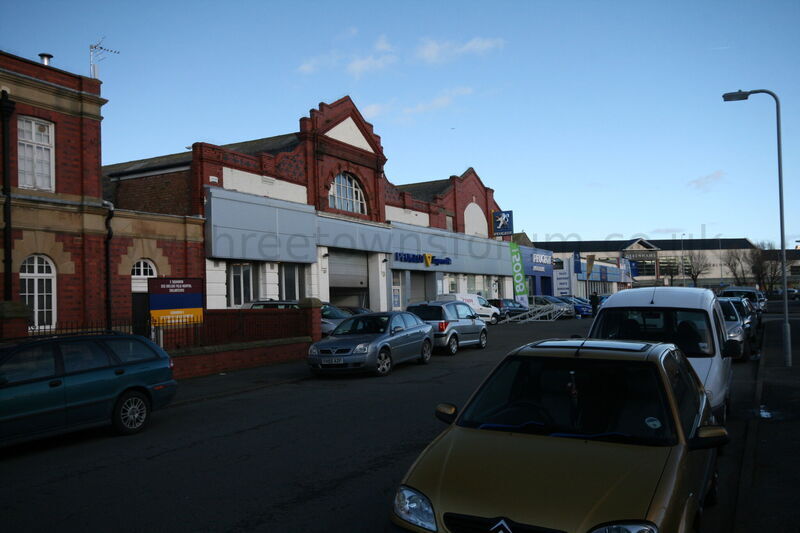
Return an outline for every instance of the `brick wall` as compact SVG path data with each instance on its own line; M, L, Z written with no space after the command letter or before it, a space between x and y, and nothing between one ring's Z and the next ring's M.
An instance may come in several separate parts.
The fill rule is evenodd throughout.
M191 170L182 171L137 178L127 179L113 182L112 200L117 208L138 211L186 216L193 214L191 203Z
M310 343L304 342L272 346L266 346L244 349L215 351L211 353L184 355L177 354L173 356L174 366L173 373L176 380L213 374L225 371L256 367L283 362L305 360Z

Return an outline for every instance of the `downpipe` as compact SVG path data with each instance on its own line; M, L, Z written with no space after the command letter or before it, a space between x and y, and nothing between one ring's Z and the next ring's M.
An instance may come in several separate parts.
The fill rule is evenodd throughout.
M115 208L113 203L103 199L103 206L108 209L105 219L106 234L105 249L105 274L106 288L105 301L106 323L106 331L112 331L112 292L111 259L111 241L113 237L113 230L111 224L112 219L114 215Z

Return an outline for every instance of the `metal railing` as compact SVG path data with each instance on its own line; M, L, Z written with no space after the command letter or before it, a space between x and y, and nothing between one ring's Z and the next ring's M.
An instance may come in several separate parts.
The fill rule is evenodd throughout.
M500 321L499 323L524 323L534 321L554 321L563 316L566 310L565 308L560 306L558 307L552 304L536 306L530 307L528 311L523 313L508 317Z

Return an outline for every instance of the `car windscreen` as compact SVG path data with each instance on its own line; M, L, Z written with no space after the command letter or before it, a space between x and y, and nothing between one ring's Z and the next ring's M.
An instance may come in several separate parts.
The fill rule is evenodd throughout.
M727 290L726 290L722 294L721 296L726 297L740 297L747 298L752 301L756 301L757 299L756 293L752 291Z
M733 305L730 301L724 300L720 300L720 306L724 316L725 321L738 321L738 316L735 309Z
M740 300L732 300L731 302L738 312L742 317L746 317L751 314L750 313L748 309L746 309L745 304Z
M346 318L352 316L352 314L336 307L331 305L323 305L321 311L321 315L323 318L334 319L341 319Z
M356 316L344 321L330 334L334 336L350 335L373 334L381 334L385 333L388 325L389 316L385 315L377 316Z
M444 319L443 312L443 306L438 306L419 305L415 306L408 306L407 311L414 314L423 320L438 321Z
M713 333L707 312L697 309L663 308L654 307L638 308L604 308L590 331L590 338L625 340L640 340L650 342L666 342L676 344L687 356L702 357L712 357L715 352Z
M557 298L552 296L544 295L543 298L549 302L556 304L562 304L565 303L561 300Z
M672 445L675 441L675 433L661 379L655 364L639 361L602 360L579 358L513 356L506 359L481 387L458 420L458 425L477 429L545 435L558 437L608 441L647 445Z

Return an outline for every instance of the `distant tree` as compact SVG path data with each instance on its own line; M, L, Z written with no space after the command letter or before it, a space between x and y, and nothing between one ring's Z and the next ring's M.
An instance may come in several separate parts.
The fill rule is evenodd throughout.
M756 247L748 251L745 257L745 263L753 279L761 290L772 291L778 283L782 277L781 263L778 256L775 252L775 246L772 242L762 241Z
M722 259L724 265L729 271L734 281L734 285L747 285L747 269L744 258L744 253L740 250L731 249L725 252Z
M708 257L701 251L691 251L686 256L686 268L694 286L697 287L698 278L705 273L710 271L712 265Z

